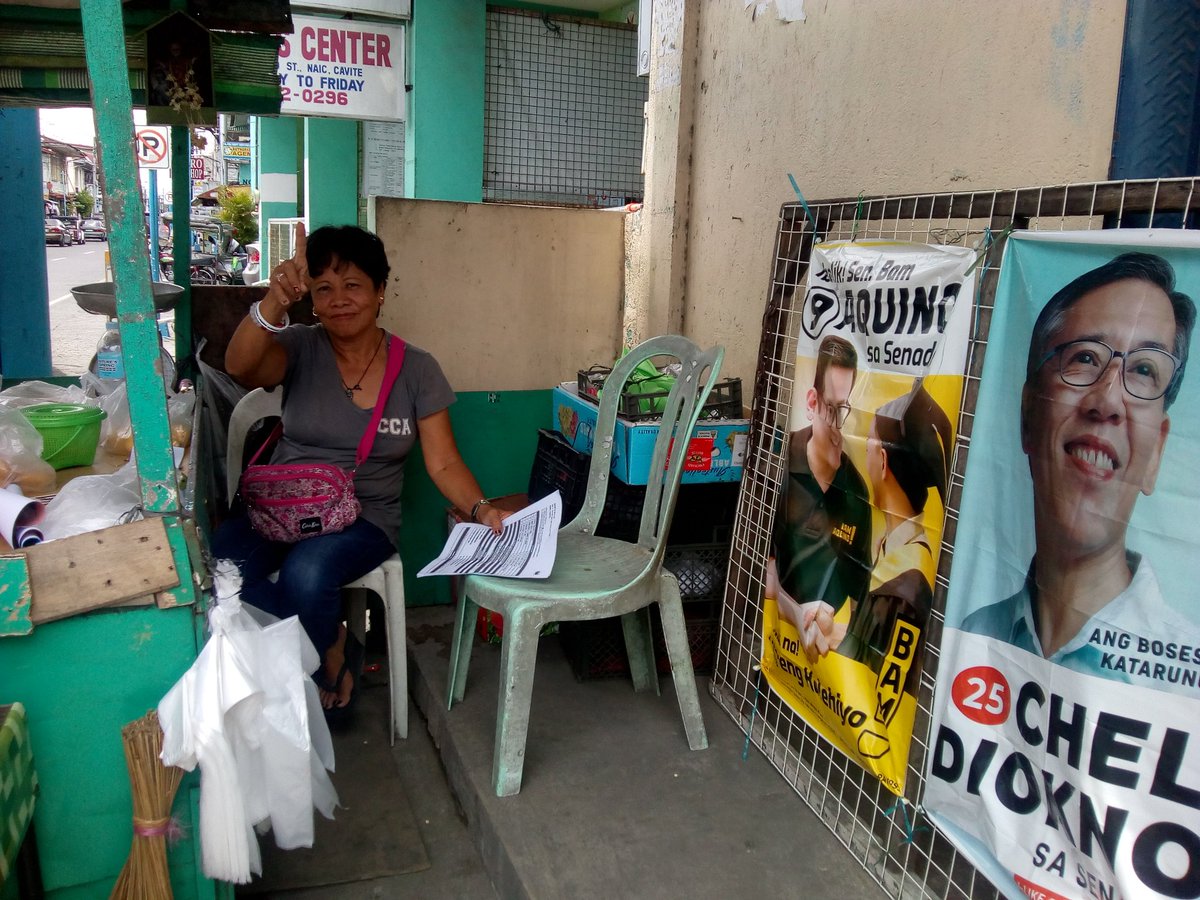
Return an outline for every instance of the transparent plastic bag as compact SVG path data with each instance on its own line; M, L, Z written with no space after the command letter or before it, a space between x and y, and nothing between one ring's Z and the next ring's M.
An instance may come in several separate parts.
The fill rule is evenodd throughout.
M89 397L85 389L78 386L60 386L41 381L28 381L0 391L0 406L18 409L46 403L62 403L96 405L95 400Z
M34 497L53 492L56 484L56 474L52 466L40 457L44 445L42 436L18 409L0 407L0 488L16 483L26 497Z
M77 477L66 483L59 492L47 505L41 531L47 541L109 527L141 517L140 512L135 516L130 516L131 511L140 509L142 499L136 464L132 460L116 471L108 474Z
M116 381L101 379L89 372L85 372L81 377L81 383L89 398L88 402L105 410L106 417L102 423L99 444L101 450L119 457L128 458L133 450L133 436L126 382L122 379Z
M185 390L171 396L168 400L168 412L171 442L173 446L187 449L191 439L196 398L195 390Z

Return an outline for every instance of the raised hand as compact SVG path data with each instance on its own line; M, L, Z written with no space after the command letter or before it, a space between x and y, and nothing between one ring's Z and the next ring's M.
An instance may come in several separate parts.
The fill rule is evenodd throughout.
M306 257L307 236L303 223L296 223L295 248L292 257L279 263L274 267L270 281L269 295L284 312L294 303L301 299L308 290L308 273Z

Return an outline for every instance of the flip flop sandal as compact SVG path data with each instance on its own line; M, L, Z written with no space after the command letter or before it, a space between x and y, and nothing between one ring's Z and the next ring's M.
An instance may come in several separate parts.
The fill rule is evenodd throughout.
M326 721L331 726L346 724L349 720L357 700L362 673L364 656L363 647L352 634L347 634L345 649L345 659L332 686L322 686L323 689L333 693L337 693L347 673L353 676L353 682L349 699L344 705L335 705L324 710Z

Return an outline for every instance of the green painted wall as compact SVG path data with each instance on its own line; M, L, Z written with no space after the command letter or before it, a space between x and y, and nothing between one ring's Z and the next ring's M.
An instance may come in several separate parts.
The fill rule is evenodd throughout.
M270 260L267 224L271 218L292 218L300 214L301 193L298 173L302 171L300 150L301 144L300 120L293 117L253 117L252 122L252 142L255 165L255 185L260 197L260 226L261 272L264 279L277 260Z
M304 118L306 160L304 168L305 178L304 198L305 212L311 230L326 225L357 224L359 183L357 166L359 125L357 120L315 118Z
M107 897L129 853L132 836L131 788L123 751L120 727L150 711L196 658L200 617L192 606L162 610L152 607L87 614L40 625L28 636L0 639L0 702L21 701L26 707L39 786L35 823L43 881L50 900ZM196 778L186 778L173 808L185 828L184 837L168 851L176 898L212 897L216 887L199 873L196 858L199 837L190 794Z
M484 0L414 0L409 47L412 91L409 95L406 141L406 195L417 198L473 202L482 201L484 142L484 110L486 7Z
M549 390L500 392L462 392L450 410L457 443L465 461L489 497L526 492L537 443L537 430L551 425L551 394ZM428 477L419 449L408 460L402 503L404 520L400 531L401 553L405 570L406 606L445 604L451 603L449 579L444 577L416 578L416 573L440 552L447 538L446 519L447 503Z

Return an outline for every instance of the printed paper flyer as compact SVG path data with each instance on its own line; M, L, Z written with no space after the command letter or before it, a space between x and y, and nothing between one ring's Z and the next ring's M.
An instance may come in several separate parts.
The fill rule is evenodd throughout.
M1092 233L1018 234L1009 239L999 280L966 471L940 659L923 808L956 844L1009 898L1175 898L1200 897L1200 611L1194 598L1200 486L1194 471L1200 455L1200 400L1187 360L1192 346L1200 263L1195 232L1114 230Z
M815 246L801 316L785 477L776 514L764 605L762 667L769 686L821 734L897 794L903 794L921 664L937 566L974 297L974 250L864 239Z

